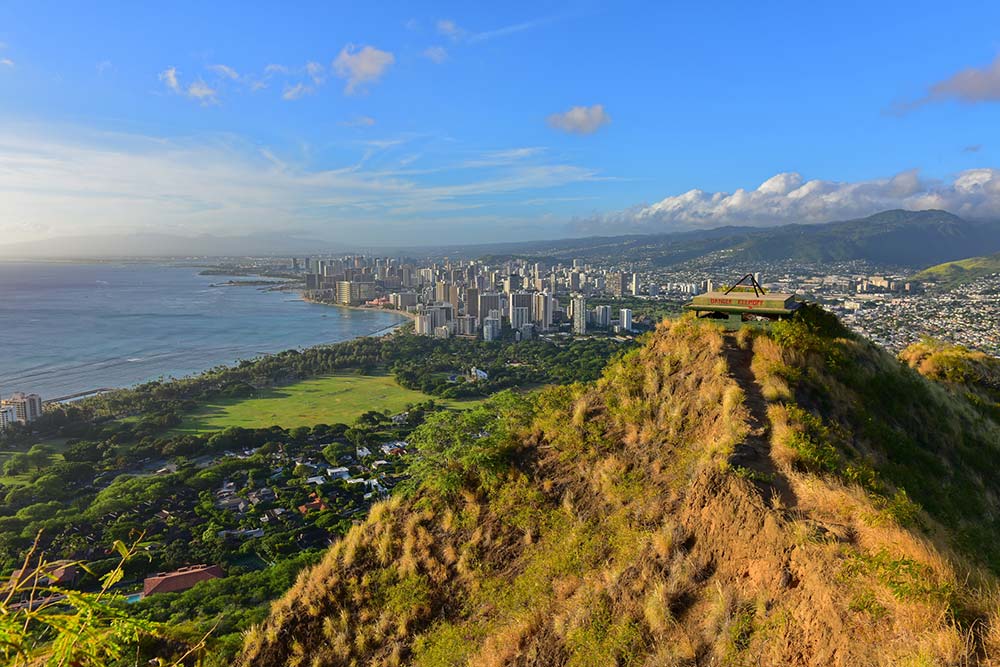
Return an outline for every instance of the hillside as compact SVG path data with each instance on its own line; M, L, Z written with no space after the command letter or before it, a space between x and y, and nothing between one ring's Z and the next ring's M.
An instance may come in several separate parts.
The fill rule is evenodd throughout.
M532 256L564 261L573 259L598 260L611 256L626 261L649 261L658 266L669 266L720 250L732 250L732 259L749 262L787 260L801 262L828 262L858 260L905 266L925 266L1000 250L1000 224L968 221L947 212L934 210L918 211L890 210L860 219L813 224L794 224L768 228L752 227L726 227L677 233L584 238L545 242L515 243L462 247L461 251L470 255Z
M933 280L948 288L954 287L995 273L1000 273L1000 252L989 256L974 257L935 265L923 270L914 277L918 280Z
M993 416L966 400L960 381L937 385L869 343L850 337L831 316L809 308L802 321L778 325L770 335L728 334L689 319L661 325L643 346L610 365L595 384L550 388L532 396L503 395L466 414L431 419L410 438L423 455L410 491L377 506L273 607L266 623L249 631L239 665L302 665L795 665L991 665L1000 657L1000 618L997 614L996 573L1000 571L1000 477L991 465L1000 451L1000 429Z
M780 227L755 236L738 248L739 253L747 260L778 260L788 258L800 261L837 261L858 259L881 263L911 266L924 266L946 260L957 259L981 252L985 249L1000 250L1000 226L971 222L949 213L935 210L917 211L891 210L860 219L815 225L792 225Z

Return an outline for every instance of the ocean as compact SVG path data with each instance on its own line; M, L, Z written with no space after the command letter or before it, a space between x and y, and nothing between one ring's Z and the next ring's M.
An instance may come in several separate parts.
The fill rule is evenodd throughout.
M30 262L0 262L0 397L18 391L39 393L44 401L104 387L123 387L162 377L181 377L263 354L347 340L384 331L406 320L401 315L337 308L302 301L298 292L265 291L254 286L222 286L228 280L251 280L224 276L200 276L198 268L136 263L79 264Z

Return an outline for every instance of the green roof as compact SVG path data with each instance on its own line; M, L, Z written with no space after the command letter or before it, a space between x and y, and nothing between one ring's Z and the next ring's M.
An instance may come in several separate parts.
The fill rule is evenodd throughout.
M782 293L770 293L759 295L749 292L740 292L734 291L729 293L719 292L710 292L695 296L684 308L690 310L705 312L724 312L757 313L765 315L789 315L801 305L792 294Z

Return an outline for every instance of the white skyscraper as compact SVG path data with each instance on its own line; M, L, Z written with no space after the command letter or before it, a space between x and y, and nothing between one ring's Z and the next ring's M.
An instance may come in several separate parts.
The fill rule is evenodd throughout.
M622 330L628 331L632 331L632 310L627 308L621 308L620 311L620 326Z
M585 297L581 296L577 296L572 299L571 303L573 311L573 330L575 334L581 335L586 334L587 328L587 310Z

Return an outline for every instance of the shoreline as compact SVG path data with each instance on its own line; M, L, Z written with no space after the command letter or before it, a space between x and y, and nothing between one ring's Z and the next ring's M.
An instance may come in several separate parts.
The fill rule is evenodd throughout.
M338 308L350 310L396 314L407 318L412 321L416 320L416 314L405 311L402 311L390 308L381 308L362 306L353 306L317 300L307 297L304 293L300 292L300 296L303 301L310 303Z
M275 280L266 285L259 285L257 280L252 278L231 283L212 283L211 288L250 286L270 292L285 293L297 300L312 304L340 307L350 310L399 315L400 317L371 321L368 327L344 324L345 333L353 328L353 334L341 339L335 330L342 325L334 325L330 332L334 337L319 336L303 345L291 340L274 340L273 349L225 358L190 372L178 371L174 364L168 361L162 369L157 366L147 375L135 374L118 368L98 369L98 373L89 372L71 382L63 382L54 376L38 383L37 392L33 382L26 381L17 382L19 387L22 383L27 391L42 393L44 405L53 405L70 403L88 399L105 393L130 389L138 385L158 379L173 381L199 376L217 366L234 366L248 359L279 354L292 349L302 350L311 348L328 346L363 337L381 337L393 334L416 317L411 313L382 307L345 306L308 298L288 281ZM58 261L50 264L79 264L74 261ZM313 311L314 315L305 319L319 317L323 311ZM344 320L356 320L347 314L343 314ZM152 266L163 266L157 262L152 262ZM50 262L39 262L40 266Z

